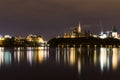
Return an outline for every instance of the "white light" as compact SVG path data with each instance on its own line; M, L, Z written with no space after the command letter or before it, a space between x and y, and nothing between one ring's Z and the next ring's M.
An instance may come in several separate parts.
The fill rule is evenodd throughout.
M12 36L8 35L3 36L6 38L12 38Z

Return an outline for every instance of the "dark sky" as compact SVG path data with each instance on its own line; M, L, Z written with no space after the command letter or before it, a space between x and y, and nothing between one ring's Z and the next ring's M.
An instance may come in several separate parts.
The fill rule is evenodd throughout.
M82 29L85 30L89 30L93 32L94 33L98 33L100 30L99 22L101 20L103 24L104 30L110 30L114 24L115 25L116 25L119 31L120 23L120 0L0 0L0 33L4 35L4 34L8 34L16 36L18 35L25 36L28 34L33 34L42 35L43 37L44 38L48 40L60 34L64 33L64 31L74 26L77 26L80 20L82 27Z

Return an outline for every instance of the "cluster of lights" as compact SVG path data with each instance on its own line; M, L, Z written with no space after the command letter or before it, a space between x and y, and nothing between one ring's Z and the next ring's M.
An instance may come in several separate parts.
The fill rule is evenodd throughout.
M3 35L5 36L0 35L0 40L4 40L6 38L10 38L11 40L12 36L8 35Z
M45 42L41 36L33 35L31 34L26 37L26 38L28 41L38 41L36 42L41 43ZM7 38L11 39L13 37L9 35L3 35L5 36L0 35L0 41L5 40L5 38ZM16 41L18 39L25 39L25 38L19 36L17 36L15 37Z

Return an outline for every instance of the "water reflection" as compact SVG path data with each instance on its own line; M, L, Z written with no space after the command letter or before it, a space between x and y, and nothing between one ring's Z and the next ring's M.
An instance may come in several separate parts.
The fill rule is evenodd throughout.
M75 54L75 48L70 48L70 64L72 67L75 63L75 57L76 59Z
M112 61L112 67L115 71L118 67L118 49L117 48L113 48Z
M18 63L20 63L20 61L24 60L24 48L22 47L17 47L19 48L14 48L14 61Z
M92 66L92 68L99 68L100 71L103 72L107 70L107 71L112 70L117 70L120 62L120 49L118 48L107 48L103 47L99 48L75 48L76 47L68 48L69 47L63 48L57 47L55 53L56 51L55 55L57 64L58 63L65 63L63 64L68 65L72 67L73 67L73 66L77 68L79 75L83 69L89 65L90 66Z
M77 64L77 66L78 72L81 73L81 66L82 68L81 63L81 57L80 59L81 49L79 48L73 48L75 47L70 48L66 47L68 48L58 48L60 47L56 48L56 54L55 52L56 62L59 63L64 63L66 65L70 65L72 67L76 67Z
M81 61L79 57L78 60L78 67L77 65L78 69L78 72L80 75L81 71Z
M65 66L69 67L76 70L77 69L78 74L81 74L84 70L89 68L90 66L90 69L99 69L99 71L103 73L105 71L111 71L109 70L117 71L120 66L120 48L107 48L103 47L99 48L89 48L91 47L85 48L81 48L83 47L78 48L72 47L67 47L63 48L58 47L54 49L51 49L51 47L48 51L48 48L44 47L28 47L26 48L22 47L8 48L0 47L0 67L8 66L16 64L18 65L23 64L32 66L37 64L41 65L46 62L48 62L49 64L50 61L55 62L53 61L57 62L54 64L61 64ZM49 55L50 52L50 57Z
M93 59L95 67L97 64L97 52L95 48L94 53L94 58Z
M118 54L118 48L101 48L100 51L100 61L101 71L103 71L105 67L106 68L108 69L106 70L110 70L110 66L113 70L116 70L118 67L118 62L120 57L117 55L120 54L119 52ZM112 65L112 66L111 67L111 65Z
M31 66L33 62L34 51L32 49L28 49L30 50L27 50L27 61Z
M5 50L5 52L3 47L0 47L0 66L4 65L3 64L7 65L11 64L12 60L12 56L10 52L11 51Z
M105 48L100 48L100 67L102 72L106 66L107 62L107 49Z
M49 57L49 52L43 49L45 48L42 47L37 48L39 49L38 52L38 59L39 63L43 63L42 62L47 60Z
M49 58L49 53L47 48L43 47L33 47L35 48L31 47L27 47L27 48L22 47L8 48L0 47L0 66L6 66L11 65L18 64L22 63L21 64L27 63L31 65L34 64L41 63L45 61Z
M11 64L12 60L12 57L10 51L5 51L3 57L4 57L3 61L7 66L7 64Z
M56 57L56 62L64 61L65 64L71 64L69 65L74 66L75 64L76 55L75 57L76 53L75 52L75 48L62 48L64 49L57 48L56 51L55 55Z
M27 51L27 60L30 65L32 65L34 63L39 62L40 64L44 61L45 61L49 58L49 54L48 50L47 50L43 47L39 47L35 48L28 48Z
M0 50L0 65L1 67L4 61L4 48L1 47Z

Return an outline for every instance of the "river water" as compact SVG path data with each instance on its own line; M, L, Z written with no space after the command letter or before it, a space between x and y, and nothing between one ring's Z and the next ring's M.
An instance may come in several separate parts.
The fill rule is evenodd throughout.
M120 48L107 48L103 47L99 48L73 48L75 47L69 48L62 48L56 47L58 48L40 47L28 47L26 48L22 47L8 48L0 47L0 76L1 80L30 80L28 79L37 80L119 80L120 76Z

